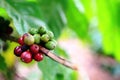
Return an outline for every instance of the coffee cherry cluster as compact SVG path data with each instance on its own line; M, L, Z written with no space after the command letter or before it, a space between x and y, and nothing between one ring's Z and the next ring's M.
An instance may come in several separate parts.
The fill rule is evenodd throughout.
M43 60L43 53L40 48L39 45L45 47L46 49L53 50L56 46L57 44L54 38L54 34L50 31L46 30L46 28L41 26L37 29L35 28L30 28L29 31L29 33L26 33L18 39L18 44L19 42L20 46L17 46L14 50L14 54L19 57L20 57L23 62L28 63L32 61L33 58L35 61L39 61Z
M50 50L52 50L56 47L57 43L55 39L54 40L54 36L53 32L49 31L50 30L46 30L46 28L42 26L41 25L38 29L34 28L30 28L29 31L29 32L34 38L34 43L41 45L46 48Z
M10 35L13 31L14 30L10 27L9 23L10 25L10 21L9 20L5 20L1 15L0 18L0 28L1 26L0 32L6 34Z

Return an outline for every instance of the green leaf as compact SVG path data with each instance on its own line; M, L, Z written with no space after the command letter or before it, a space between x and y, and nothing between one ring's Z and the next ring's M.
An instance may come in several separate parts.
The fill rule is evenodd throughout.
M26 1L22 0L20 1L10 0L6 0L1 2L1 6L6 9L9 15L13 20L15 26L17 30L20 35L24 34L24 33L29 31L27 30L31 27L39 27L41 25L46 26L55 34L55 38L59 37L60 34L66 23L64 17L64 13L62 8L62 4L61 6L60 2L56 1L52 0L54 1L43 0L45 1ZM49 4L49 8L48 6Z
M45 57L43 61L39 63L38 64L38 65L41 70L43 74L43 80L54 80L56 71L56 67L57 67L55 62L50 59L47 57Z
M115 22L117 23L115 24L116 26L114 31L115 32L115 36L114 36L115 37L115 48L114 48L114 54L116 59L119 61L120 61L120 54L119 54L120 53L120 16L119 13L120 13L120 2L114 1L114 3L116 6L114 6L114 8L115 9L114 12L117 12L113 14L117 16L115 16L116 17ZM113 16L114 17L114 16Z
M60 35L62 30L65 26L66 25L66 21L65 14L63 10L63 6L66 5L66 2L62 1L61 0L61 2L57 0L53 0L49 1L50 0L43 0L45 1L41 0L37 0L39 1L39 6L40 4L41 10L42 12L44 17L44 21L46 22L49 27L50 30L54 32L52 33L54 33L56 38ZM62 2L63 4L60 3ZM49 4L49 8L48 6Z
M77 74L76 76L77 72L75 75L74 71L68 68L63 66L63 65L56 62L46 56L44 56L44 60L43 61L38 63L38 65L41 70L43 74L43 80L73 80L71 79L77 80L76 77L77 79ZM66 57L66 53L63 51L65 50L63 50L59 47L58 47L55 52L57 52L55 53L59 52L59 56L63 56Z
M84 9L84 15L87 17L88 21L90 21L93 18L93 16L95 16L96 15L95 10L96 10L95 1L92 1L92 0L78 0L80 4L81 3L81 6L83 6L83 9ZM76 0L77 1L77 0Z
M4 8L0 8L0 16L4 17L5 19L9 19L8 15L5 9Z
M46 58L41 62L38 63L38 65L42 72L43 76L43 80L70 80L71 79L70 75L74 72L73 71L65 67L58 63L57 63L49 58L48 57L44 57ZM78 80L76 79L75 78L78 76L72 75L76 77L74 77L74 80Z
M81 12L77 6L77 3L74 2L74 0L69 0L67 7L66 14L67 19L68 21L68 25L72 30L76 32L76 33L79 37L84 39L88 37L88 22L86 17L82 11Z
M120 34L119 15L118 13L120 12L119 7L119 2L118 2L115 0L108 1L106 0L98 0L97 3L98 13L99 29L102 35L103 46L104 50L108 56L109 55L112 54L119 62L120 60L120 53L119 55L120 51L119 49L120 47L120 42L119 44L120 38Z
M5 71L7 68L7 66L5 62L5 60L0 54L0 71Z
M106 52L112 52L113 51L113 47L114 45L111 41L111 40L113 37L114 36L109 33L112 32L112 24L113 26L112 21L112 16L109 9L108 10L109 0L108 3L104 0L100 1L102 0L98 0L97 2L98 12L98 17L99 25L99 29L103 37L103 46Z
M60 54L57 55L61 56L65 56L63 57L69 58L69 56L65 50L58 45L57 47L56 45L55 52Z
M8 13L8 14L13 20L13 21L18 33L21 35L25 33L26 32L28 32L28 29L31 27L38 27L40 25L45 25L45 23L39 19L42 18L41 15L40 9L38 5L36 4L38 3L30 2L22 1L18 2L20 1L4 0L6 1L2 1L1 6L2 4L2 7L6 9Z

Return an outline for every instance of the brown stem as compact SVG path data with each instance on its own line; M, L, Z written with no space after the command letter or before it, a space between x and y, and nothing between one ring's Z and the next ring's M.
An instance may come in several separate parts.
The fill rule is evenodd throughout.
M77 70L77 66L74 65L70 62L56 55L49 50L41 46L40 45L40 50L47 56L54 60L55 61L60 63L61 64L74 70Z
M77 70L77 67L75 65L68 61L56 55L49 50L41 46L40 47L41 51L47 56L54 60L55 61L65 66L74 70ZM18 38L14 37L9 35L3 34L2 38L3 36L3 40L4 39L12 41L17 42Z

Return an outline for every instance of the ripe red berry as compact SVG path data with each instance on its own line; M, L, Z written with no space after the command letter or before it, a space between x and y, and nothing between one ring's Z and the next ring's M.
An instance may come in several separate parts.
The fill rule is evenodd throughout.
M31 53L35 54L39 52L39 46L36 44L34 44L30 46L30 49Z
M42 53L36 53L38 54L34 54L33 58L35 61L39 61L43 60L43 56L44 57Z
M21 54L21 59L23 62L28 63L32 61L32 54L28 51L26 51Z
M20 45L24 45L24 37L22 35L18 40L18 42Z
M21 46L17 46L14 50L14 54L19 57L22 53L23 52L21 48Z

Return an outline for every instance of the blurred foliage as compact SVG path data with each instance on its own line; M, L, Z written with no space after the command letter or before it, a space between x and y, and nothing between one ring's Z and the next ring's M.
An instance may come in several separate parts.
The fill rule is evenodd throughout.
M37 27L41 25L46 26L46 27L54 32L56 39L59 37L65 27L69 28L73 32L81 39L86 42L89 42L91 46L97 50L97 51L102 50L100 51L104 53L104 55L110 55L114 56L117 61L120 61L120 34L120 14L119 16L120 10L120 1L116 0L18 0L20 1L12 0L0 0L0 15L5 16L9 16L13 21L14 26L19 34L21 35L28 31L29 27ZM71 80L69 79L68 79L68 75L72 74L73 72L61 66L55 62L47 58L42 62L38 63L39 66L43 73L43 79L46 80ZM57 54L61 55L58 53L63 53L62 56L63 56L67 55L61 50L59 48ZM3 15L3 13L7 13L9 15ZM0 57L1 60L3 58L1 57ZM69 32L68 34L71 32L67 31ZM58 78L60 77L61 79Z
M7 68L7 66L3 57L0 55L0 64L2 64L0 67L0 71L5 71Z
M9 48L6 50L2 52L5 54L1 54L4 58L5 60L6 65L7 63L7 67L12 67L14 65L15 61L15 57L13 53L14 50L13 50L16 46L17 44L16 43L7 41L8 42L6 42L8 46L9 44Z

